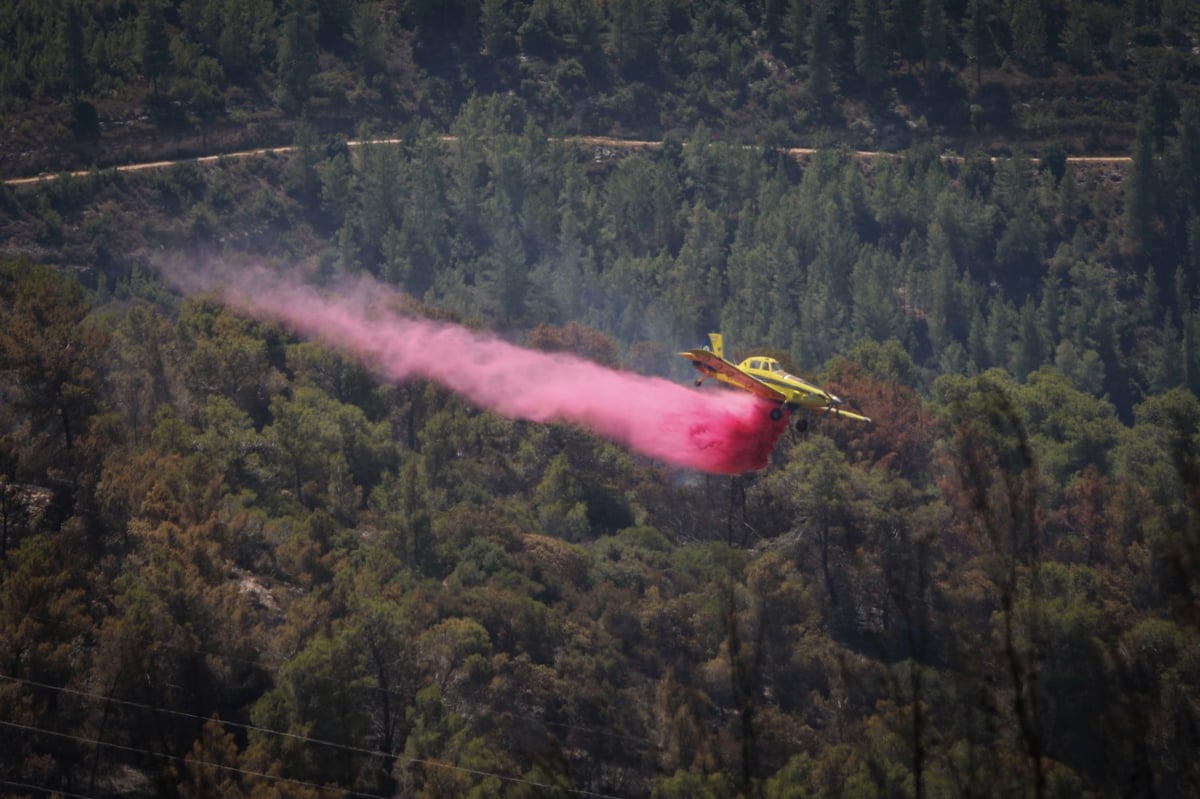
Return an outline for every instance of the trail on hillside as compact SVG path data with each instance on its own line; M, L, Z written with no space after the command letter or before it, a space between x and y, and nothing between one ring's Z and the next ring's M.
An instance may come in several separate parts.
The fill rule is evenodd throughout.
M131 172L167 168L182 163L210 164L225 159L241 159L274 155L286 155L297 151L296 145L259 148L211 155L117 165L107 168L117 172ZM575 136L552 140L568 142L582 146L615 151L656 149L661 147L661 142L646 140L634 140L597 136ZM53 180L63 175L81 177L93 173L91 169L4 179L4 184L11 186L30 185ZM1111 165L1131 163L1131 157L1126 155L1103 156L1067 156L1066 162L1084 165ZM396 137L364 140L351 140L346 143L351 149L372 145L398 145L404 141ZM852 154L859 159L904 157L902 153L882 151L856 151ZM819 151L814 148L797 148L782 149L792 158L801 159L811 157ZM961 161L963 156L945 153L942 160ZM440 137L444 142L452 141L456 138L448 135ZM992 161L1005 160L994 155ZM1031 157L1030 161L1036 163L1039 159Z

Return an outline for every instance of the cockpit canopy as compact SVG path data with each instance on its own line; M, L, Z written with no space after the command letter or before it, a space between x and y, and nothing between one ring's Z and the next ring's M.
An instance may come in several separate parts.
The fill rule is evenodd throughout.
M761 357L754 357L743 362L742 367L757 371L764 371L774 373L778 373L783 371L779 362L775 358Z
M810 396L828 397L836 402L840 401L831 395L827 395L824 390L805 380L785 371L777 359L764 356L753 356L741 362L740 368L761 375L763 380L776 387L782 385L792 389L806 392Z

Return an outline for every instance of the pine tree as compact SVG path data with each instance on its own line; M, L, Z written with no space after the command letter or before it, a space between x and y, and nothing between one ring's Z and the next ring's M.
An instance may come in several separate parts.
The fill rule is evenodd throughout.
M1013 44L1013 51L1018 60L1027 66L1039 66L1047 57L1047 36L1045 15L1038 0L1014 0L1010 22Z
M1141 316L1143 323L1154 324L1159 318L1161 311L1159 299L1158 282L1152 265L1147 271L1143 279L1142 300L1142 312Z
M1032 204L1027 199L1021 201L1007 222L1005 229L996 246L996 264L1006 279L1026 280L1032 283L1040 272L1045 238L1044 225L1033 209Z
M937 68L946 57L948 53L948 36L946 26L946 17L945 0L924 0L922 12L922 23L921 30L924 49L924 61L929 68Z
M1140 114L1132 155L1132 167L1128 183L1126 203L1126 230L1130 247L1138 252L1144 252L1149 247L1155 207L1153 202L1158 190L1154 158L1153 124L1151 110L1144 101L1139 108Z
M23 264L0 264L0 374L8 373L17 376L17 390L5 401L28 415L33 431L32 438L44 433L43 449L49 454L56 452L46 442L59 441L68 453L84 433L91 417L100 405L105 353L110 338L107 332L89 321L90 306L81 285L48 268L34 267Z
M921 29L922 17L922 0L896 0L891 13L885 13L885 19L890 20L889 35L891 46L905 62L910 75L913 65L921 60L924 52Z
M858 30L854 40L855 67L859 76L864 80L868 95L873 95L875 89L886 79L888 54L887 43L879 0L856 0L855 16Z
M170 65L169 37L167 32L163 6L159 0L149 0L143 7L137 21L137 37L140 60L143 75L151 81L153 94L157 97L159 93L159 80L165 76Z
M360 183L361 188L358 220L364 265L371 269L378 264L383 238L389 228L399 221L399 205L402 198L395 189L400 183L400 166L396 148L379 144L368 144L360 149L361 156Z
M1186 297L1188 304L1194 300L1198 287L1198 276L1200 276L1200 210L1192 212L1186 223L1184 237L1186 242L1181 265L1186 278L1185 285L1187 294L1179 296Z
M1024 380L1028 374L1041 367L1046 359L1047 349L1043 331L1037 320L1037 310L1032 298L1027 298L1021 309L1018 322L1016 345L1014 349L1012 371L1019 380Z
M480 11L480 20L483 44L488 55L493 58L499 58L510 54L514 48L516 43L513 30L513 23L506 8L506 0L483 0Z
M1174 291L1172 296L1176 310L1181 318L1190 311L1193 303L1192 292L1188 273L1184 269L1182 262L1176 268L1173 279L1173 287Z
M619 68L631 78L642 79L640 71L652 67L658 56L658 39L663 23L662 9L656 0L614 0L609 6L611 16L610 29L610 48Z
M318 17L314 0L291 0L279 36L276 61L281 104L289 113L298 114L308 102L312 89L312 80L318 69L317 23Z
M822 105L829 101L835 90L835 67L837 51L837 43L830 17L832 12L831 5L832 0L815 0L809 20L807 42L808 57L806 86L808 91L816 101Z
M316 200L319 183L316 167L320 159L319 138L316 128L307 118L302 116L296 123L293 133L293 146L297 156L293 163L293 179L303 198L308 201Z
M77 95L87 92L92 86L92 71L87 59L87 49L83 25L83 17L78 2L68 2L66 10L63 45L67 60L68 93Z
M965 24L966 29L963 41L964 53L975 66L976 84L982 83L982 67L995 57L995 41L988 17L988 9L984 0L969 0Z
M1186 216L1193 218L1200 214L1200 102L1190 99L1181 104L1178 124L1179 134L1175 151L1177 166L1177 183L1180 193L1180 207Z
M1151 387L1154 393L1161 393L1184 384L1187 376L1184 361L1185 350L1178 331L1168 315L1162 329L1158 367L1152 377Z
M1047 353L1051 350L1057 343L1064 330L1061 318L1062 310L1061 289L1061 281L1052 274L1044 278L1042 288L1042 300L1038 310L1038 324L1046 333Z
M790 0L781 23L783 35L783 47L790 55L794 63L803 63L807 58L809 50L809 39L808 34L812 11L808 0Z
M966 344L967 352L974 371L985 371L993 365L991 354L988 348L987 320L981 308L976 307L970 314Z
M1092 39L1084 15L1084 8L1082 0L1072 0L1069 9L1069 15L1059 39L1060 46L1071 62L1081 69L1087 71L1095 65L1095 57Z
M851 320L855 339L869 339L882 342L891 339L906 339L904 327L905 318L897 301L897 264L894 257L871 246L864 246L860 255L854 266L851 278L853 305Z
M957 295L958 269L945 229L935 220L929 227L926 246L929 262L926 318L929 336L935 355L939 353L962 333L963 309Z
M1181 356L1182 376L1184 386L1195 394L1200 396L1200 309L1193 309L1185 313Z
M1149 0L1127 0L1126 4L1129 15L1129 21L1133 28L1137 28L1149 24L1150 19L1152 12L1152 7L1159 5Z
M388 40L388 30L383 21L387 17L379 3L366 3L355 7L353 12L351 32L349 36L355 48L355 56L364 77L370 79L384 72L386 68Z
M1154 80L1148 99L1150 111L1152 139L1155 153L1159 154L1163 153L1168 135L1175 132L1176 122L1180 115L1180 105L1178 97L1168 85L1163 75L1158 75Z
M244 83L253 79L255 72L261 68L264 55L273 44L272 40L276 37L276 12L272 0L224 0L222 4L205 4L217 8L213 16L220 18L209 23L208 27L219 24L220 31L217 37L216 51L224 70L233 80Z
M1009 368L1015 325L1015 314L1011 306L1004 299L996 298L989 302L987 324L985 332L986 348L990 361L990 365L1005 368Z

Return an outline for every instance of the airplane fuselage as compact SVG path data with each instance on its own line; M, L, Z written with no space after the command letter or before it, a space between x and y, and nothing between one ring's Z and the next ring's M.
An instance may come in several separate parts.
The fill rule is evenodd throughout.
M715 377L718 381L750 393L770 402L778 403L780 407L771 413L773 418L779 418L785 408L790 411L805 410L822 412L870 423L869 417L841 409L842 400L829 392L784 370L777 359L767 356L752 356L735 365L723 358L723 341L720 334L710 334L711 347L680 352L681 356L691 361L700 374L695 384L700 385L707 377Z
M810 383L783 370L777 359L763 356L754 356L744 360L738 365L738 369L771 387L783 395L785 404L793 408L825 409L842 403L838 397Z

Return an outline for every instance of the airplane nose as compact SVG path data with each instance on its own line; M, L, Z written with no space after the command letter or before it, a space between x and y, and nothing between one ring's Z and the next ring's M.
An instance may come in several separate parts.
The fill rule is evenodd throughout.
M837 396L832 394L828 394L829 398L832 403L839 405L844 402Z

